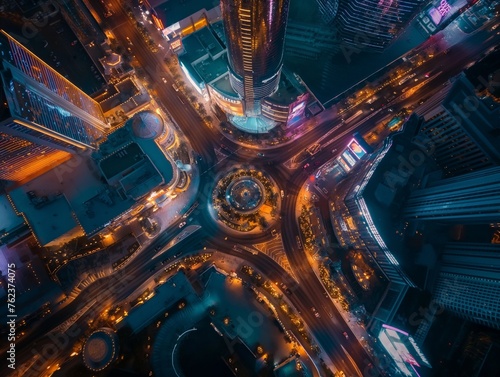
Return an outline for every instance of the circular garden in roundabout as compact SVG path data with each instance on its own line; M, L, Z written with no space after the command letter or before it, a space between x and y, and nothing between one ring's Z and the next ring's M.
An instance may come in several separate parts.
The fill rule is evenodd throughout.
M223 173L217 182L212 195L212 204L219 220L226 226L234 230L244 232L259 231L264 231L275 222L279 209L279 195L276 184L265 172L249 167L239 167Z

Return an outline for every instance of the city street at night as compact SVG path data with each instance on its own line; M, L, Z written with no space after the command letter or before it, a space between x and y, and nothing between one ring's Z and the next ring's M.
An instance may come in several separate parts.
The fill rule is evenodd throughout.
M35 1L0 4L0 97L0 316L0 376L331 377L494 377L500 375L500 7L498 0L383 3L373 0L216 0L108 0Z

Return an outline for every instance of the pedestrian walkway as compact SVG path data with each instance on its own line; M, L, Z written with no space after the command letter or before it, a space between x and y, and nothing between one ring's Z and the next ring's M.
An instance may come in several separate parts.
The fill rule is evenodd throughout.
M256 244L252 245L261 252L265 254L275 261L279 265L292 276L294 276L292 269L291 269L289 261L286 255L281 237L275 237L271 241L263 243Z

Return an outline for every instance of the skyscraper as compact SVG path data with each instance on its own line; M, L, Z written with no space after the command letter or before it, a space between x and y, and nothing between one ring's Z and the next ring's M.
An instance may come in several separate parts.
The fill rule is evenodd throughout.
M0 117L0 179L14 181L22 181L37 175L70 157L72 153L95 147L98 139L102 137L108 127L99 104L69 81L55 71L4 31L0 31L0 55L2 62L0 74L2 81L3 111Z
M465 319L491 327L500 329L500 280L498 272L500 268L500 244L449 242L446 246L441 258L441 268L435 285L434 296L438 303L448 310Z
M494 167L451 178L444 179L429 183L426 187L413 191L404 205L403 216L407 219L442 221L449 223L486 224L500 222L500 167Z
M231 87L243 98L245 105L245 113L250 116L260 114L259 100L273 93L278 88L283 61L284 43L289 4L289 0L221 0L221 8L224 24L228 52Z
M461 74L455 79L454 83L447 86L415 110L425 120L419 132L428 140L433 150L432 156L446 177L452 177L498 165L500 164L500 126L498 126L498 117L500 113L500 105L478 96L474 87L465 75Z
M419 9L421 2L417 0L385 1L383 0L341 0L339 7L337 19L339 30L339 36L345 44L352 46L356 49L365 49L375 51L382 51L407 25L414 15Z

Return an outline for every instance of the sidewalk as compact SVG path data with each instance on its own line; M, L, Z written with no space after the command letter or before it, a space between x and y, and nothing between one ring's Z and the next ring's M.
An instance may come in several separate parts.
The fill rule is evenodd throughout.
M243 259L237 257L224 254L215 250L210 250L215 252L213 256L214 261L220 261L217 267L222 270L236 271L237 275L243 265L250 265L253 269L264 277L267 277L264 273ZM320 365L320 356L315 355L313 352L308 352L305 346L298 342L300 346L300 351L308 356L308 360L301 359L301 361L306 363L312 376L321 376L319 365ZM255 288L259 292L259 296L263 296L268 305L270 304L274 308L278 307L277 301L265 290ZM285 325L285 332L297 329L290 323L292 322L280 312L279 318L284 319ZM293 308L297 313L298 311L288 299L286 295L281 292L283 296L282 298L290 308ZM314 338L311 331L305 326L309 335L313 340L314 345L319 343ZM252 282L245 282L250 286L252 286ZM327 355L322 354L323 358L328 358ZM274 287L278 290L281 290L277 287ZM273 312L277 312L275 308ZM294 338L298 341L295 335Z
M312 256L310 252L304 250L309 263L317 278L321 283L324 289L328 294L332 302L335 306L337 310L345 320L346 324L351 330L362 347L366 350L368 354L373 355L373 336L369 334L363 325L357 323L358 318L352 313L343 309L339 301L331 297L327 289L324 285L320 277L319 268L319 261ZM298 219L300 215L300 210L304 204L308 208L314 207L314 203L312 200L312 193L304 188L309 183L306 182L299 193L296 208L296 213L295 213L297 225L300 228L298 224Z

